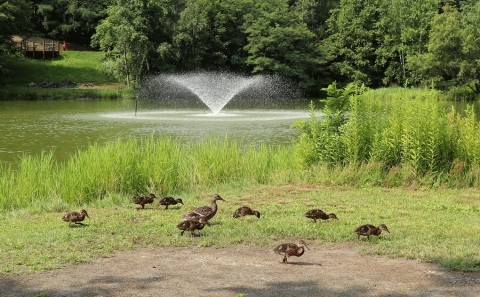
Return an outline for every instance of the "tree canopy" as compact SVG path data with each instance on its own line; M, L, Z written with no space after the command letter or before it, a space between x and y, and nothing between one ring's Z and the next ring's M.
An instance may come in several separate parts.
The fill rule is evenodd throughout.
M103 1L85 0L0 0L0 53L8 52L11 36L33 34L91 46L107 53L104 67L107 72L130 85L150 73L187 71L204 69L209 70L228 70L245 74L264 73L280 75L295 81L307 91L316 93L333 81L343 84L354 81L373 87L398 85L405 86L433 86L440 89L463 87L477 94L480 90L480 26L480 0L424 0L374 0L370 1L350 0L110 0Z

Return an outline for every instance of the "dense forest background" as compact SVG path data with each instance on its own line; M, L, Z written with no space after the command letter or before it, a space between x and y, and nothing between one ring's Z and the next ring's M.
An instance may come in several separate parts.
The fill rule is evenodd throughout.
M130 86L135 85L143 76L152 73L179 72L201 70L226 70L245 74L260 73L277 74L295 81L310 94L314 94L333 81L340 83L355 81L362 82L371 87L396 86L426 86L443 90L454 90L475 94L480 94L480 0L474 0L373 0L369 1L351 0L96 0L0 0L0 78L9 74L1 59L15 57L11 35L47 37L87 46L92 49L106 52L104 71Z

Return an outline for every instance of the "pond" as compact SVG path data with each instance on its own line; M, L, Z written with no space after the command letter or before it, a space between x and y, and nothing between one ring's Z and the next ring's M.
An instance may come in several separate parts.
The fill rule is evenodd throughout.
M186 142L197 141L216 135L223 138L236 139L248 144L264 144L279 145L289 143L296 137L296 132L290 125L300 118L308 117L307 110L282 110L244 111L229 110L214 117L203 110L189 111L185 110L179 111L154 109L141 106L135 116L135 105L134 101L16 101L0 102L0 159L2 163L15 164L23 154L37 155L44 151L53 150L55 158L61 162L78 150L82 150L94 143L102 144L120 138L158 136L170 136Z

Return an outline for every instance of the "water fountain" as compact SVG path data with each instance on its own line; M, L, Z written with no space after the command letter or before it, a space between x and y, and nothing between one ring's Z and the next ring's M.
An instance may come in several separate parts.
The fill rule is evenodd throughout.
M266 82L263 76L258 75L250 77L244 77L228 73L201 73L203 74L189 75L170 75L165 78L168 81L181 86L187 89L198 96L208 107L214 114L218 114L233 97L249 87L258 86Z
M134 114L112 114L108 116L134 119L181 120L189 121L200 120L237 120L241 121L258 120L278 120L301 118L306 116L305 112L279 110L280 107L301 97L300 93L294 85L278 77L265 75L244 76L227 72L194 72L196 73L159 75L144 80L137 94L142 111Z
M239 138L249 143L283 143L295 136L295 130L290 128L291 124L298 119L309 117L306 101L302 103L302 109L295 109L291 103L288 107L286 104L298 101L301 96L297 88L293 85L278 77L265 75L245 76L224 72L197 72L185 74L162 74L144 80L137 94L138 101L138 112L134 113L134 108L128 111L108 112L99 115L104 119L108 119L114 124L135 126L135 135L147 135L153 133L161 135L167 135L189 140L204 139L213 134L223 137Z

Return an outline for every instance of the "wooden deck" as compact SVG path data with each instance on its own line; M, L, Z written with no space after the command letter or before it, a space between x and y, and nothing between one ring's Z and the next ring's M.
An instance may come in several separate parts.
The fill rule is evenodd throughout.
M62 44L58 42L54 41L44 40L40 41L30 40L20 40L17 44L21 52L27 57L38 59L53 59L58 58L62 49Z

